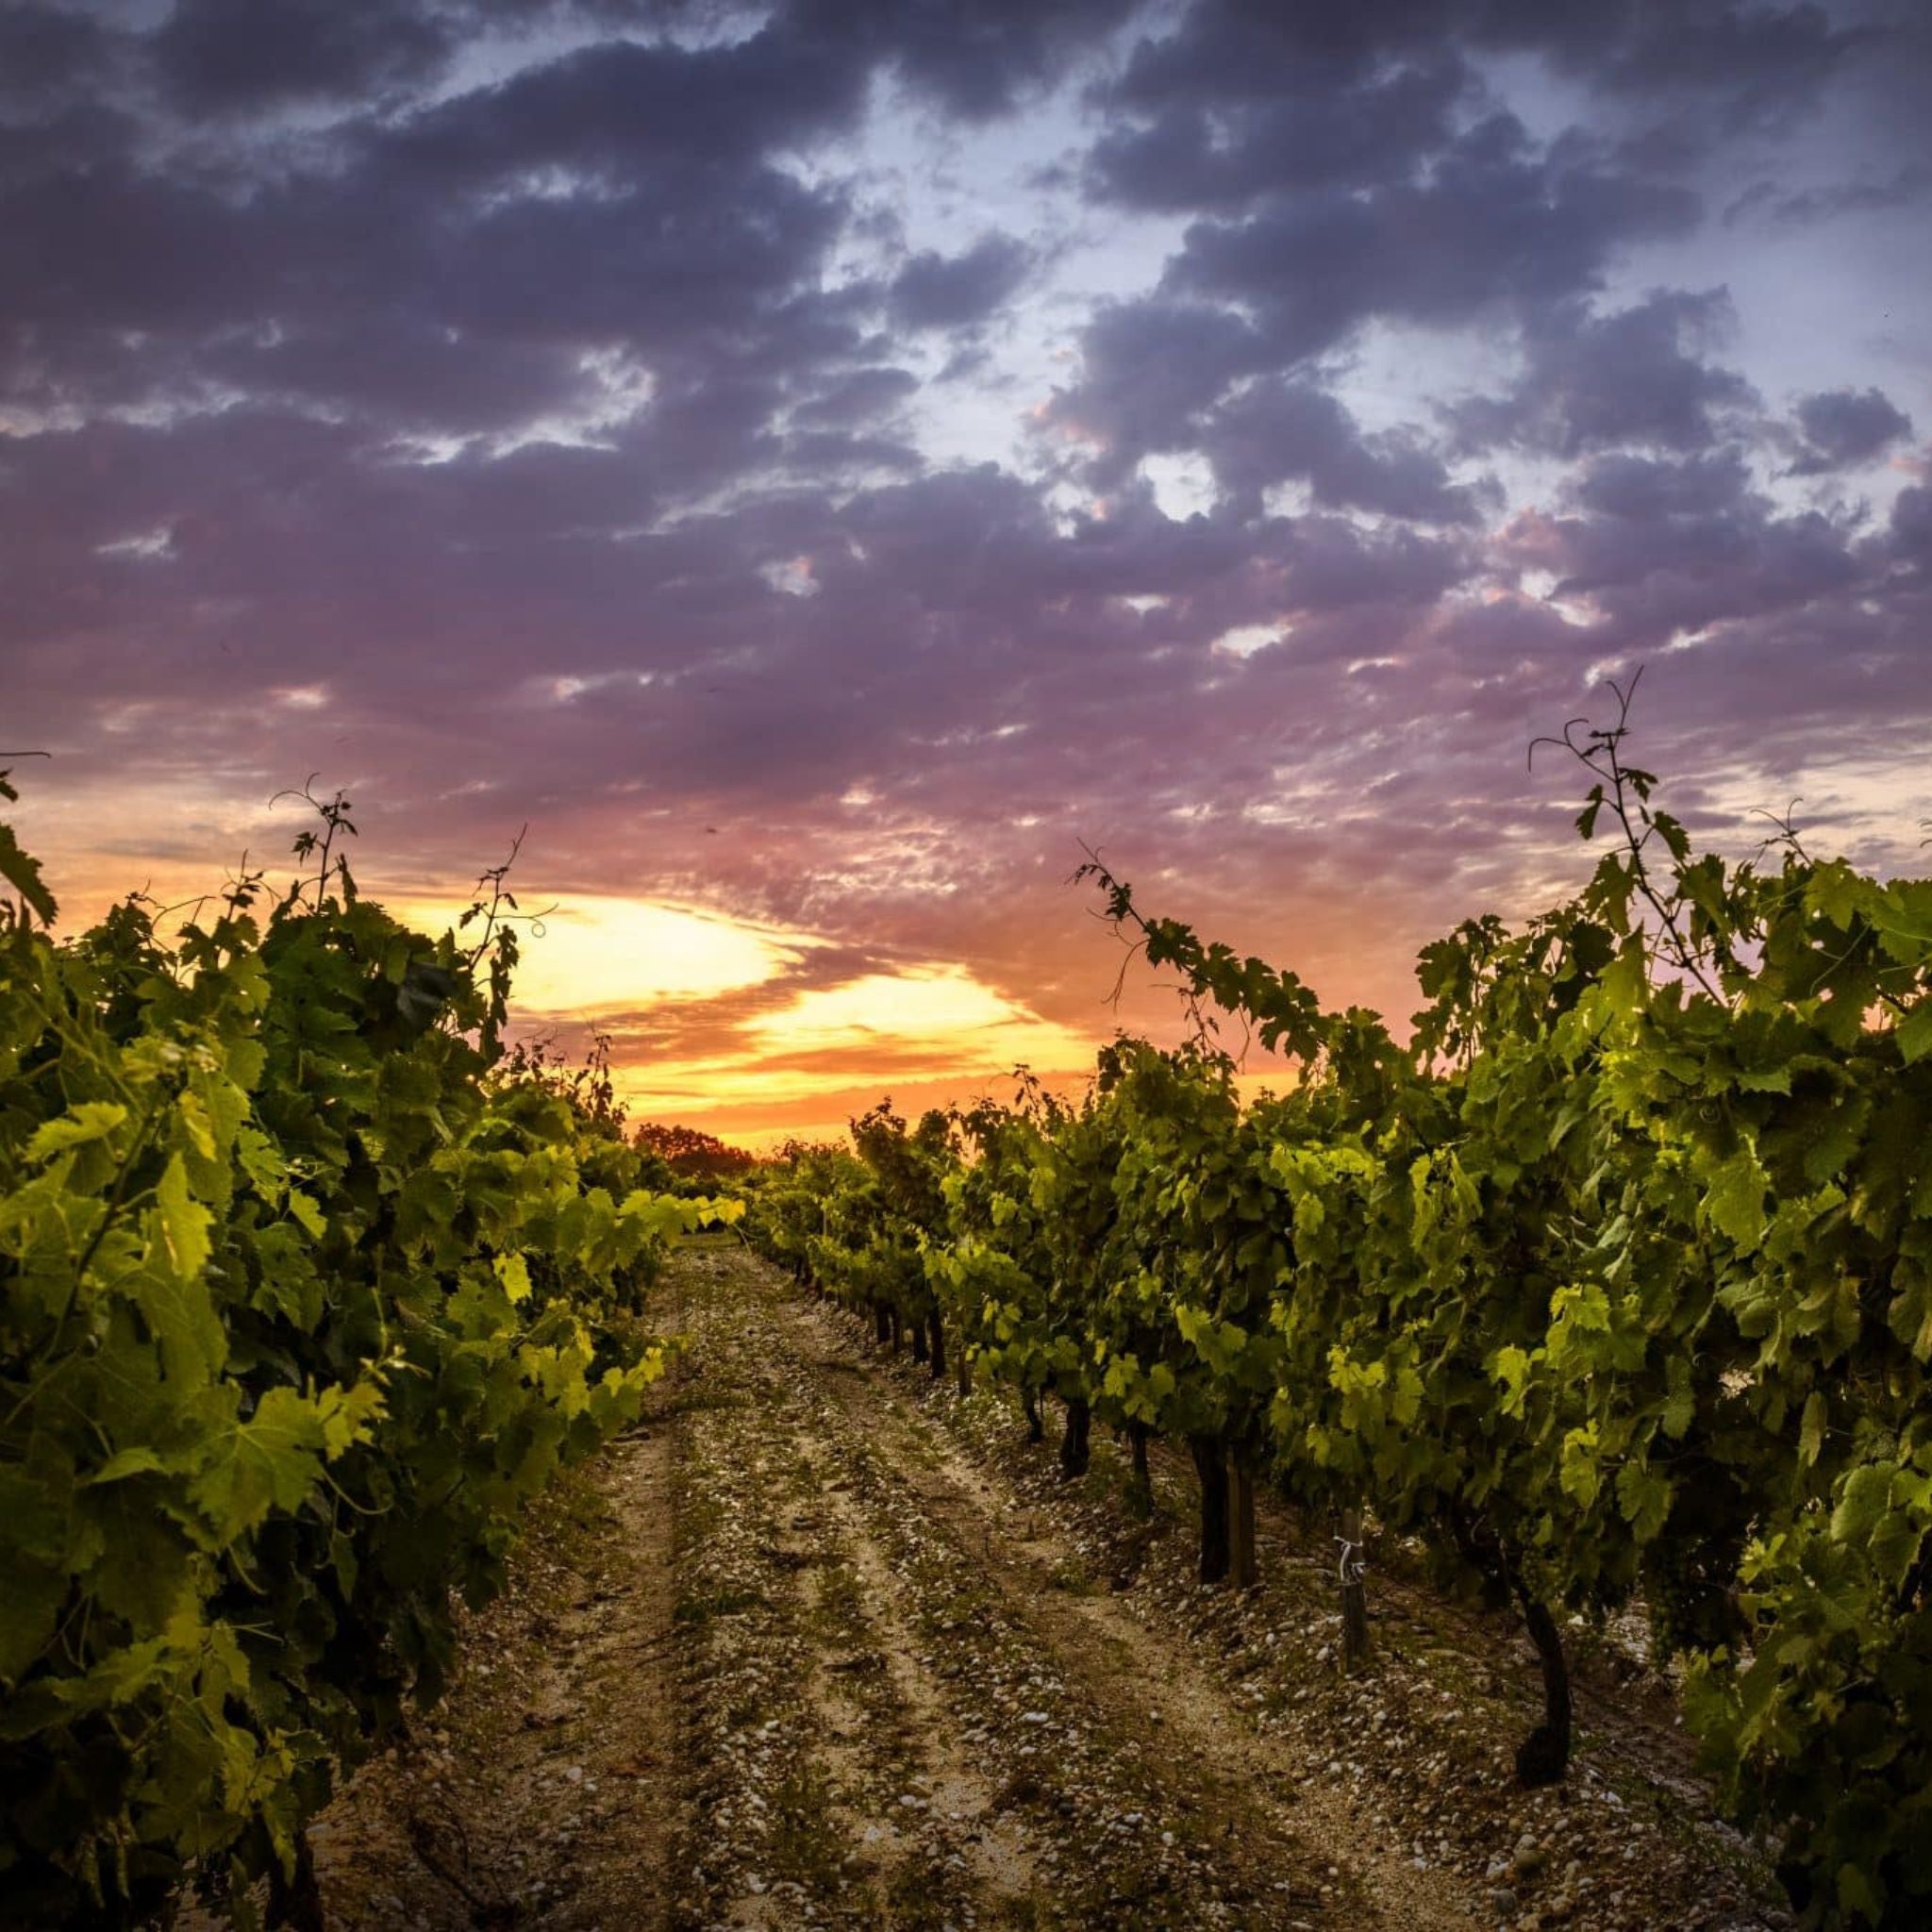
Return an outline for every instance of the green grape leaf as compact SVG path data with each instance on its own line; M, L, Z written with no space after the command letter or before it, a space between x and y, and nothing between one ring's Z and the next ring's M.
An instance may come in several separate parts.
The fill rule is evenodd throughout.
M1668 1518L1673 1498L1673 1487L1667 1477L1645 1461L1634 1459L1626 1462L1619 1472L1615 1488L1621 1511L1639 1543L1649 1542L1658 1535Z
M1806 1467L1815 1464L1821 1453L1824 1437L1827 1414L1827 1404L1823 1391L1814 1390L1807 1399L1802 1417L1799 1435L1799 1458Z
M211 1255L209 1230L212 1219L208 1209L192 1197L184 1159L178 1153L171 1157L154 1191L163 1243L177 1277L185 1281L198 1274Z
M1661 1409L1661 1423L1665 1434L1673 1440L1681 1440L1689 1431L1695 1418L1695 1398L1689 1362L1680 1355L1672 1355L1667 1365L1667 1393Z
M1898 1022L1893 1035L1900 1053L1907 1064L1913 1064L1932 1052L1932 994L1922 997Z
M30 1136L24 1150L24 1158L30 1161L42 1161L60 1152L107 1138L128 1120L128 1109L116 1102L82 1102L65 1114L42 1124Z
M1888 1506L1894 1466L1888 1463L1866 1463L1853 1470L1844 1482L1830 1520L1830 1537L1840 1544L1861 1544L1867 1543Z
M1719 1164L1710 1174L1704 1206L1712 1224L1744 1252L1754 1252L1762 1242L1765 1225L1766 1174L1755 1156L1748 1149Z
M258 1524L272 1510L290 1514L301 1507L320 1476L326 1436L317 1404L285 1386L268 1391L251 1418L230 1426L210 1459L191 1486L191 1494L222 1541L232 1541Z

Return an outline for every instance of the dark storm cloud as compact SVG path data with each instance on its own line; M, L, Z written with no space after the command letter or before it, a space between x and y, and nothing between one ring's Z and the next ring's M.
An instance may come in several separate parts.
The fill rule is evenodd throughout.
M1886 503L1814 508L1789 479L1905 463L1919 395L1854 360L1819 370L1780 426L1746 378L1725 291L1633 269L1647 246L1700 234L1718 151L1730 185L1769 176L1760 131L1797 128L1840 87L1892 88L1864 13L1638 0L1561 8L1507 0L1132 8L1123 0L795 0L762 10L649 4L275 6L186 0L147 32L122 8L0 10L0 649L14 701L80 789L205 784L248 746L248 783L352 769L421 874L440 873L533 818L559 886L703 898L852 941L762 991L638 1025L639 1051L700 1052L794 995L895 961L959 958L1006 991L1094 1024L1081 912L1058 893L1074 836L1105 839L1245 943L1301 946L1339 990L1369 927L1406 946L1541 862L1521 744L1573 709L1589 668L1657 655L1666 746L1776 761L1924 728L1932 518L1922 478ZM1048 221L991 198L942 223L896 192L927 148L1037 110L1061 190ZM1200 515L1166 515L1144 458L1188 458L1215 487ZM1833 177L1907 201L1925 178L1848 147ZM1004 448L1022 409L1035 424L1016 460L935 458L928 409L953 447ZM1084 246L1104 255L1104 299L1058 272ZM1424 377L1391 398L1380 372L1413 356ZM1835 192L1778 177L1777 206ZM1455 356L1482 349L1480 395Z

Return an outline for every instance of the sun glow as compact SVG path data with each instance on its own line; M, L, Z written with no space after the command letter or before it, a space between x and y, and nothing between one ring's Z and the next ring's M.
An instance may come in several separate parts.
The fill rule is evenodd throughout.
M1092 1041L1008 998L957 963L924 962L862 971L829 984L783 987L828 941L813 934L772 928L674 904L596 895L568 895L549 902L525 936L515 982L514 1013L525 1029L608 1027L616 1088L637 1120L675 1121L762 1145L792 1132L839 1134L845 1119L889 1093L910 1110L965 1101L1000 1087L1015 1066L1076 1070L1091 1064ZM395 914L428 931L452 925L464 908L453 900L390 901ZM675 1007L683 1034L668 1047L655 1034L658 1008Z
M1077 1053L1072 1035L1039 1019L954 965L912 969L898 974L870 974L835 987L804 992L788 1008L758 1018L752 1030L762 1043L791 1053L850 1049L863 1053L887 1042L930 1047L936 1061L956 1058L963 1051L973 1057L1001 1058L1007 1045L1040 1047L1041 1029Z
M842 1133L844 1121L888 1094L906 1111L971 1101L985 1091L1003 1091L1016 1065L1059 1070L1091 1066L1092 1041L1003 996L957 964L923 964L893 972L874 970L837 984L797 991L787 1003L751 1012L707 1053L687 1056L630 1058L621 1036L616 1050L618 1089L638 1118L684 1121L757 1145L794 1133L814 1137Z
M537 917L521 925L521 956L515 977L516 1007L545 1017L591 1019L642 1008L663 1000L710 997L758 984L775 975L815 942L802 936L774 934L749 924L670 904L602 895L566 895L554 900L524 899L524 908ZM456 901L414 900L390 906L397 916L432 932L454 924L465 908Z

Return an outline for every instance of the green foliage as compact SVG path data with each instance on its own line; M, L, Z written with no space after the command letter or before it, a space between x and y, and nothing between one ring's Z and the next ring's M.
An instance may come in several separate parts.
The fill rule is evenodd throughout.
M337 837L352 829L338 798L302 851L320 866L258 920L254 878L166 946L137 901L69 942L48 937L53 908L29 860L6 863L15 900L0 904L0 1877L12 1924L133 1924L153 1916L190 1876L245 1909L248 1880L293 1858L297 1834L332 1784L444 1680L458 1601L479 1604L499 1587L523 1507L561 1462L587 1454L633 1415L664 1354L633 1322L663 1241L712 1209L632 1191L638 1158L577 1092L498 1050L514 940L493 917L475 950L412 933L356 893Z
M790 1147L749 1177L746 1186L754 1236L764 1254L848 1305L912 1327L922 1349L940 1305L938 1283L928 1277L924 1244L945 1223L945 1185L956 1159L952 1122L947 1115L931 1111L912 1127L885 1102L851 1124L855 1152L825 1145Z

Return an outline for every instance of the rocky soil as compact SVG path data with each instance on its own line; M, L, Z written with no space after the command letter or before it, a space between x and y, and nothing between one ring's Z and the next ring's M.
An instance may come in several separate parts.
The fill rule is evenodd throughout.
M329 1924L346 1927L697 1927L1545 1928L1627 1932L1785 1924L1753 1848L1715 1820L1673 1721L1667 1688L1631 1656L1604 1645L1580 1657L1577 1756L1566 1786L1526 1794L1509 1777L1514 1744L1533 1720L1536 1674L1523 1641L1396 1574L1371 1572L1375 1667L1342 1677L1332 1549L1264 1505L1259 1590L1203 1591L1191 1579L1191 1476L1157 1456L1154 1515L1141 1522L1124 1505L1125 1456L1097 1435L1091 1474L1070 1485L996 1394L961 1399L908 1361L881 1356L855 1319L808 1300L735 1245L690 1249L671 1270L659 1320L690 1340L645 1422L536 1514L512 1592L472 1624L456 1689L412 1740L360 1774L314 1833Z

